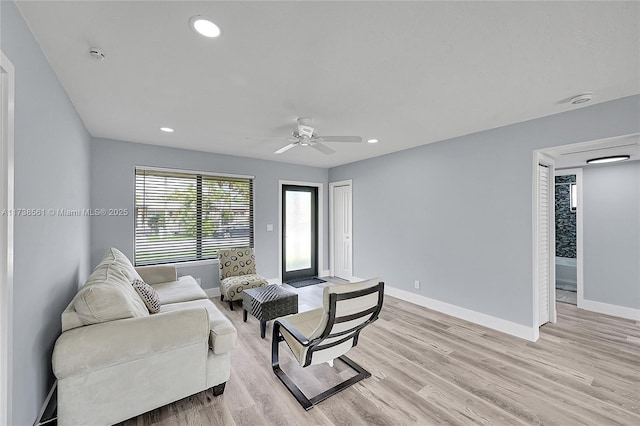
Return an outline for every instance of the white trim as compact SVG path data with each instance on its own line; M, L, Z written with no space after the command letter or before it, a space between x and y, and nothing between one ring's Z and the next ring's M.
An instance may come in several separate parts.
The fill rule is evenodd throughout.
M581 309L608 315L619 317L636 321L640 321L640 309L631 308L622 306L605 303L586 299L582 299Z
M269 284L269 285L276 284L280 285L281 283L281 279L279 278L270 278L268 279L267 280Z
M221 293L220 291L220 287L215 287L213 288L203 289L208 298L210 298L219 297Z
M209 265L219 264L219 259L218 258L214 259L210 259L190 261L182 262L166 263L155 265L148 265L151 266L173 266L177 269L193 267ZM142 267L145 265L141 266Z
M338 181L329 183L329 273L325 276L334 276L334 226L334 222L335 222L333 206L334 200L333 189L337 186L349 186L351 189L351 210L353 207L353 190L352 179L348 179L346 180ZM353 261L353 238L352 236L351 253L351 258ZM349 229L353 230L352 225L352 219L353 215L351 215L351 223L349 223ZM351 266L351 274L353 274L353 263Z
M385 285L385 294L389 296L452 316L504 333L530 341L534 342L538 339L539 333L538 327L530 327L515 323L502 319L443 302L410 292Z
M307 182L283 180L279 180L278 191L278 210L279 230L280 232L278 236L278 282L282 284L282 246L283 220L282 203L282 189L283 185L293 185L315 187L318 189L318 198L317 202L318 216L318 226L317 269L319 274L323 265L323 236L324 238L323 229L324 216L323 203L323 183L313 182Z
M330 270L326 269L327 270L323 270L319 271L319 273L318 277L328 277L332 276Z
M577 308L584 308L584 273L583 268L584 264L583 259L584 254L583 249L583 215L584 211L583 204L583 172L582 168L573 168L571 169L556 170L555 176L572 175L576 175L577 194L576 225L576 265L577 279L576 283L577 297Z
M224 173L220 173L216 172L195 170L179 169L152 166L136 165L135 170L166 172L175 173L194 174L217 177L224 177L246 179L255 179L255 176L251 175L244 175Z
M13 214L0 215L0 232L3 236L0 248L0 425L7 424L12 424L12 364L13 302L14 234L14 225ZM15 68L2 51L0 51L0 166L0 212L5 209L11 211L14 207L14 120L15 98Z

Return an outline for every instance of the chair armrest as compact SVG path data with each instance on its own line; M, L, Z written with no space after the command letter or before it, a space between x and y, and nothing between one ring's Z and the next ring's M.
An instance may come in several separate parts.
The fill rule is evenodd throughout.
M146 283L150 285L162 283L169 282L177 281L177 271L174 265L155 265L153 266L144 266L135 268L138 273Z
M311 342L304 336L292 325L287 321L283 319L279 319L274 322L274 324L278 324L288 332L295 339L304 346L308 346Z
M149 316L117 320L76 328L62 333L56 341L52 357L52 363L54 374L58 379L78 375L143 358L150 355L197 344L203 345L203 357L207 354L209 335L209 321L206 309L197 308L154 314Z

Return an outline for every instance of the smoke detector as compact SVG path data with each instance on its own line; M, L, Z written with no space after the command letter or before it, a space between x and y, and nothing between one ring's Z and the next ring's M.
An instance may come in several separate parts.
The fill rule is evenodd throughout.
M106 57L106 55L102 49L94 47L92 47L89 52L90 56L96 60L104 60Z
M575 105L576 104L580 104L585 103L591 100L594 94L590 93L585 93L573 97L570 99L570 103Z

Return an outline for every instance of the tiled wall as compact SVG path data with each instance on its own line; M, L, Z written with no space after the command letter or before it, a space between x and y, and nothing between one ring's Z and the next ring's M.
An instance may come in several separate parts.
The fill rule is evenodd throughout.
M575 175L567 175L563 176L556 176L555 181L555 196L556 228L556 256L570 258L576 258L576 212L570 210L570 183L575 183L576 179Z

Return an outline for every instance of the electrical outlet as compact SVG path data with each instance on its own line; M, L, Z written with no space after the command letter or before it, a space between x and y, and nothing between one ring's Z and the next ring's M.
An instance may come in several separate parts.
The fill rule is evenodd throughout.
M416 289L420 289L420 282L419 280L415 280L414 283L414 288Z

